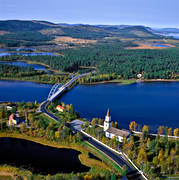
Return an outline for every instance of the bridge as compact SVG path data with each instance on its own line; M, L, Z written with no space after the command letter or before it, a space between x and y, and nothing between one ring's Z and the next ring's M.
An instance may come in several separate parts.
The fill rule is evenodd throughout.
M42 103L40 107L39 111L44 113L48 116L58 121L59 119L53 114L49 112L48 111L46 108L50 102L54 100L61 94L73 83L81 77L87 76L93 73L96 73L96 71L92 71L92 72L82 74L74 76L72 79L65 84L61 86L61 84L57 84L53 85L53 86L50 91L48 95L48 96L47 100Z
M65 92L65 89L71 85L71 84L77 80L78 80L78 78L86 76L92 74L90 73L95 73L95 71L93 71L93 72L81 74L73 77L71 80L62 86L60 85L62 84L55 84L51 89L48 96L47 101L52 101L58 97L64 90Z

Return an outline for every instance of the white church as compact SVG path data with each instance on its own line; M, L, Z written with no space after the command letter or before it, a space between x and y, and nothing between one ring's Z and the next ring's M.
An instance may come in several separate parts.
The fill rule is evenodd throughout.
M118 141L123 142L124 137L128 138L131 135L130 131L124 130L123 130L116 128L112 127L112 122L109 109L108 108L107 115L105 117L104 125L104 129L105 135L106 137L111 138L116 137Z

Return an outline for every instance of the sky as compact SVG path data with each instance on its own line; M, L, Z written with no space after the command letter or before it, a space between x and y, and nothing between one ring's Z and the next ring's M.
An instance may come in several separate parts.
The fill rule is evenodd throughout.
M175 27L179 28L179 0L0 0L0 20L16 19L25 20L44 20L53 22L58 23L67 23L76 24L80 23L85 24L100 24L119 25L123 24L128 25L144 25L152 27Z

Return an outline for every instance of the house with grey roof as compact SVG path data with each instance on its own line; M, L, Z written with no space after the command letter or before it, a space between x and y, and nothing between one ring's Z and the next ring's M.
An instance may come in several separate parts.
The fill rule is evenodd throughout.
M116 137L116 138L119 142L123 142L124 137L128 138L131 134L130 131L122 129L120 129L112 127L112 122L109 109L108 108L107 114L105 118L104 125L104 129L105 135L106 137L111 138Z

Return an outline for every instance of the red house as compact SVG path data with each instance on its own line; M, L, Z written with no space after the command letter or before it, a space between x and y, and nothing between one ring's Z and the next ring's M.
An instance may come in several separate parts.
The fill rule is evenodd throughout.
M56 108L59 112L64 112L64 107L60 106L59 104Z

